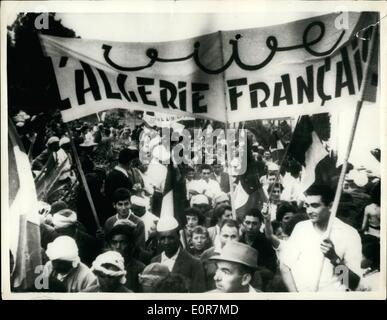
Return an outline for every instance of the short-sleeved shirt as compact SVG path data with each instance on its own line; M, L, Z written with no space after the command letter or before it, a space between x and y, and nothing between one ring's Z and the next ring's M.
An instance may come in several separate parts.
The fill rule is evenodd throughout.
M317 281L321 267L320 267L323 256L320 247L323 237L314 228L312 222L309 220L300 222L296 225L291 235L287 241L281 243L281 262L290 268L293 277L298 291L306 292L315 290ZM330 238L333 243L337 255L343 260L345 265L353 272L360 276L361 272L362 249L360 236L355 229L335 217L332 227ZM326 257L323 263L323 267L319 284L318 291L344 291L348 288L342 282L343 270L339 266L336 270L331 262Z

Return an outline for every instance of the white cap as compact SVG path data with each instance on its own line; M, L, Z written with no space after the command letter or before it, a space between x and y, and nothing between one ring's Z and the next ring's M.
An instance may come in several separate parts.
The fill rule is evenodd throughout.
M156 227L157 232L165 232L174 230L178 228L179 226L178 222L177 221L174 217L169 216L167 217L161 217L157 224L157 229Z
M126 281L126 272L124 263L124 259L121 254L115 251L108 251L99 255L95 260L92 265L91 271L98 272L108 276L116 278L120 278L120 283L125 285ZM115 266L120 270L116 271L113 271L104 267L107 264Z
M52 221L53 224L56 229L65 228L66 228L73 225L77 223L77 214L73 211L69 209L63 209L53 214Z
M49 145L53 143L59 142L60 141L58 137L57 136L53 136L49 138L47 142L47 145Z
M58 259L68 261L79 262L78 247L74 239L68 236L59 236L52 242L47 245L46 253L50 260L56 260Z
M220 203L224 201L228 201L230 200L228 196L225 192L220 192L222 193L218 193L214 198L214 203L216 204Z
M70 143L70 139L67 137L66 136L62 137L59 141L59 146L61 146L65 144Z
M147 202L146 199L143 198L138 196L133 195L130 200L132 204L138 206L142 207L146 207L147 206Z
M190 204L191 204L192 207L195 204L209 204L209 201L207 197L206 196L202 194L200 194L192 196Z
M98 270L102 265L106 264L110 264L115 266L121 271L125 271L124 260L124 259L120 253L115 251L107 251L96 257L96 258L92 265L92 270Z
M267 164L268 170L269 171L277 171L279 170L279 166L276 164L272 162L271 162Z

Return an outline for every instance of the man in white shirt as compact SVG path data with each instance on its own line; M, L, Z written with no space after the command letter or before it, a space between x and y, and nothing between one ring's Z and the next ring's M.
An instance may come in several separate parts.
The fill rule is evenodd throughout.
M300 222L295 227L288 241L284 243L281 265L283 279L289 290L302 292L315 291L336 292L356 289L360 280L362 255L361 250L361 241L358 233L355 229L336 218L334 219L329 237L328 239L326 233L330 215L330 210L334 196L333 192L328 186L318 185L313 185L306 192L306 198L305 205L309 220ZM320 277L321 262L323 262L322 272Z
M202 179L198 180L194 180L187 184L187 187L189 191L193 191L193 192L206 195L206 196L212 200L213 198L222 192L220 185L216 180L210 178L211 174L211 167L208 165L203 165L201 169L201 173Z

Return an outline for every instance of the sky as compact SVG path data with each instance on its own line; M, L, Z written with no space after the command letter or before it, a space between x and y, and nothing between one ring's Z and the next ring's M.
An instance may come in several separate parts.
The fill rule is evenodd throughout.
M178 40L218 31L259 27L279 24L302 19L323 14L329 12L294 12L266 11L263 10L255 12L204 13L159 12L137 13L57 13L56 17L62 20L63 25L74 30L81 38L88 39L94 39L116 41L141 41L145 42ZM17 16L18 9L16 8L7 14L7 25L11 25Z
M320 14L302 13L285 14L277 13L268 14L267 12L243 13L211 14L197 13L175 13L124 14L114 13L116 14L58 14L58 18L61 18L64 25L73 28L82 38L118 41L160 41L177 40L223 30L239 29L271 25L298 20Z

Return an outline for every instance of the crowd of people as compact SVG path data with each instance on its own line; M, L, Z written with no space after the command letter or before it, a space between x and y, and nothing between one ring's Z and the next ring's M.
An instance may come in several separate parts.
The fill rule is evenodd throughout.
M45 149L30 160L36 180L57 169L53 185L64 186L64 192L40 200L41 229L41 244L44 260L44 272L50 283L44 290L51 292L240 292L263 292L377 290L379 285L380 231L380 178L362 168L354 168L347 173L337 216L328 228L334 194L333 186L314 184L304 191L301 187L302 166L294 162L285 164L272 151L255 142L251 144L248 166L255 169L254 173L264 200L249 207L236 208L241 177L230 174L223 163L215 162L211 165L191 163L179 166L179 174L174 183L175 206L167 216L162 209L165 183L168 169L162 160L166 155L161 145L150 143L151 161L140 161L141 132L152 129L145 123L133 129L108 127L104 122L94 124L77 122L67 131L59 125L45 132ZM85 177L88 190L83 185L81 175ZM331 227L329 236L323 235ZM342 276L343 267L347 276ZM78 158L81 170L76 164Z

